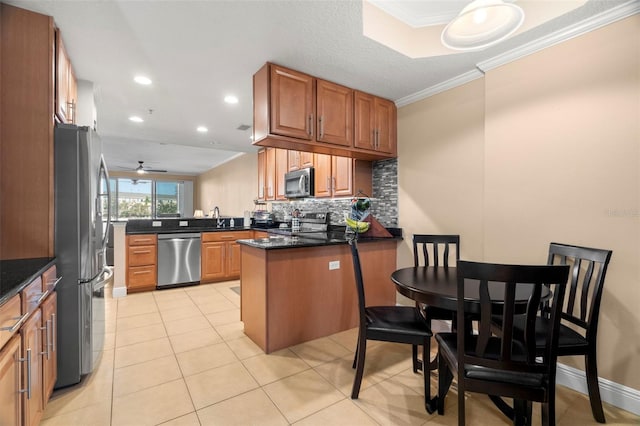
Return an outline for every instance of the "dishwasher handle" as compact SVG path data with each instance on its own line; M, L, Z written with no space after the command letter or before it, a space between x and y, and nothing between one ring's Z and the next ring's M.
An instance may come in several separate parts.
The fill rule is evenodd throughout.
M187 239L200 239L202 234L198 233L174 233L172 234L158 234L158 240L166 240Z

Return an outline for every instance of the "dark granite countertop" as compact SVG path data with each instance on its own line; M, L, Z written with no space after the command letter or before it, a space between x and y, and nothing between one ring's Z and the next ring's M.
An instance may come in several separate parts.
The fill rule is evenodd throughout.
M271 233L269 238L247 239L236 240L238 243L252 247L268 250L275 249L297 248L347 244L348 238L344 232L331 231L326 233L313 233L313 235L302 233L297 236L288 236ZM402 240L401 229L394 228L388 230L394 235L390 238L383 238L359 236L357 241L360 243L394 240L398 241Z
M217 220L210 218L191 218L169 219L164 218L160 219L141 219L129 220L126 225L126 234L158 234L200 232L216 232L231 231L250 230L250 227L244 227L244 218L234 218L234 227L230 226L231 217L220 218L221 223L221 227L217 227ZM161 226L152 226L157 223ZM181 223L187 225L185 226L180 226Z
M55 258L33 258L29 259L0 260L0 307L12 297L20 292L26 286L49 268L55 264Z

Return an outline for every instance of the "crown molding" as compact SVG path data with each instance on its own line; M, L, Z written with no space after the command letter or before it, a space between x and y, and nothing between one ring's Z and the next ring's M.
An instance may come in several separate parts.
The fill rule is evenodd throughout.
M483 77L484 73L479 70L475 69L465 73L415 93L396 100L395 103L397 107L402 107L437 94L477 79Z
M592 31L640 12L640 2L636 0L631 0L599 14L545 36L487 60L479 62L476 66L476 70L470 71L415 93L399 99L395 102L397 107L402 107L458 86L483 76L486 71L519 59L528 55Z
M552 33L485 61L479 62L476 66L485 72L497 67L519 59L544 49L592 31L640 12L640 3L636 0L631 0L587 19Z

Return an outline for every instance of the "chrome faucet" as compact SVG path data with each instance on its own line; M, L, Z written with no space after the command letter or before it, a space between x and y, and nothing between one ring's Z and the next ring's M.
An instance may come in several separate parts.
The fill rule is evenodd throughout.
M220 227L224 228L224 219L222 219L218 218L216 222L216 227L218 228L222 228Z

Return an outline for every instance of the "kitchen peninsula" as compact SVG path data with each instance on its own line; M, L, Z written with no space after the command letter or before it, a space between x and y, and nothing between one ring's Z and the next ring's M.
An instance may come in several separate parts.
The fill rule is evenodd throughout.
M244 333L267 353L355 327L358 323L357 298L352 260L349 246L343 234L333 235L329 233L325 239L298 237L273 237L238 241L241 247L241 319L244 323ZM396 268L396 249L399 238L361 238L358 244L368 305L394 305L396 299L395 288L390 281L390 275Z

